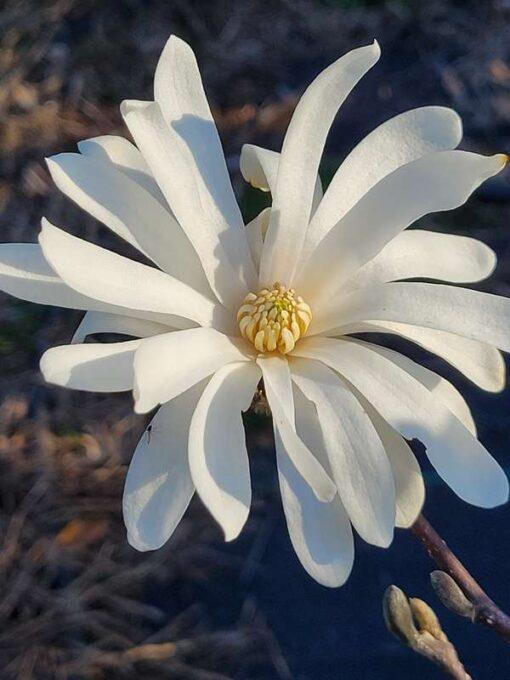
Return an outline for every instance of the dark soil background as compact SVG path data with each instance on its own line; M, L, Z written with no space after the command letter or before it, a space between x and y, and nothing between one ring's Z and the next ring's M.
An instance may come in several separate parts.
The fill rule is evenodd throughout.
M275 479L272 441L267 419L251 412L247 418L255 494L252 516L241 538L227 546L200 503L196 500L167 547L154 554L137 554L127 545L119 505L126 467L145 422L132 414L130 396L89 395L44 386L38 372L38 359L46 347L69 341L80 314L40 307L1 296L0 315L0 679L153 678L204 680L390 680L413 677L428 680L443 678L441 672L400 645L384 628L380 598L392 582L431 604L475 680L510 679L510 650L495 634L450 614L436 599L428 583L432 564L408 531L398 531L390 550L379 550L358 542L354 572L343 588L329 591L313 582L298 565L287 536ZM126 134L117 108L123 98L149 98L156 60L169 33L177 33L194 45L246 219L253 217L266 199L243 185L237 168L241 143L253 142L277 149L300 91L320 69L348 50L378 38L383 57L346 102L333 129L321 171L326 182L347 151L380 122L404 110L426 104L447 104L459 111L466 127L463 147L485 153L510 151L510 2L506 0L392 0L236 0L4 0L0 2L0 228L2 241L34 241L42 214L74 233L119 249L105 229L57 193L45 168L44 156L74 148L77 140L105 133ZM434 475L416 444L427 475L426 515L504 610L510 610L508 506L488 512L464 505ZM510 295L509 172L482 187L463 209L423 220L426 227L474 235L491 244L501 259L496 274L483 288ZM419 358L460 387L472 407L482 441L505 467L510 467L508 448L510 391L495 396L483 393L425 352ZM149 643L155 653L141 658Z

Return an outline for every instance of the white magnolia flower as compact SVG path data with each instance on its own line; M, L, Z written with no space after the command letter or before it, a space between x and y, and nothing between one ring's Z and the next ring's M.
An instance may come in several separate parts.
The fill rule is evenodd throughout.
M503 470L478 441L469 407L451 383L397 352L348 336L354 333L388 333L401 336L440 356L484 390L496 392L504 387L504 365L500 350L510 351L510 304L507 299L443 283L401 281L419 278L456 284L477 282L491 275L497 258L487 246L472 238L405 229L424 214L459 207L482 182L500 171L508 159L454 150L461 140L461 122L454 112L444 107L425 107L406 112L379 126L345 158L323 197L318 171L325 140L338 109L355 85L380 57L377 43L351 51L322 72L304 93L291 120L280 154L249 145L243 148L240 169L250 183L272 193L272 206L245 227L230 182L219 139L191 48L173 36L162 53L155 76L155 102L125 101L121 111L137 146L117 136L104 136L79 143L79 154L65 153L47 160L53 180L66 195L146 256L156 267L136 262L70 235L44 219L38 244L4 244L0 251L0 285L4 291L33 302L87 310L71 344L47 350L40 365L47 382L78 389L105 392L133 390L136 413L158 410L135 452L125 486L124 511L130 544L140 550L157 549L169 539L196 490L230 541L239 534L248 516L251 497L249 468L241 412L248 408L261 377L273 415L280 487L291 540L305 570L324 586L339 586L349 577L354 555L352 528L369 544L389 546L395 526L410 527L421 508L425 492L420 468L404 437L421 439L437 472L464 501L487 508L506 502L509 486ZM109 332L136 337L123 342L81 344L87 335Z

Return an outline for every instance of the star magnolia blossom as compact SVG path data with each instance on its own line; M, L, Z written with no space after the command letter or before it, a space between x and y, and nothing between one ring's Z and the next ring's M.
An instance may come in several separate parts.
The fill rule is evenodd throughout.
M497 258L487 246L471 238L406 228L423 215L459 207L482 182L502 170L508 158L454 150L461 140L461 121L452 110L441 107L419 108L396 116L370 133L343 161L324 195L317 174L325 140L337 110L359 80L380 58L377 43L351 51L322 72L305 91L291 120L280 154L247 144L241 152L241 169L246 181L272 194L272 205L245 227L232 189L220 143L192 51L182 40L170 37L156 70L154 101L124 101L121 112L137 146L118 136L102 136L79 143L79 153L63 153L47 160L52 177L63 192L156 265L141 264L73 236L44 220L37 244L3 244L0 253L1 289L26 300L87 311L71 344L47 350L40 363L46 381L76 389L104 392L133 391L136 413L146 413L159 407L137 448L127 476L123 507L130 543L139 550L157 549L169 539L196 490L229 541L238 535L247 519L251 498L250 475L241 412L248 409L261 377L272 412L281 494L291 540L303 567L321 584L337 587L347 579L354 559L353 527L366 542L383 547L390 545L395 527L410 527L423 505L424 487L419 465L404 438L420 438L433 466L455 493L469 503L489 508L507 501L508 482L502 469L476 438L476 429L468 405L451 383L399 353L349 336L354 333L388 333L408 339L448 362L481 388L495 393L504 387L504 364L500 350L510 351L510 302L500 297L442 283L401 281L418 278L457 284L481 281L492 273ZM137 338L115 343L82 343L87 335L113 332Z

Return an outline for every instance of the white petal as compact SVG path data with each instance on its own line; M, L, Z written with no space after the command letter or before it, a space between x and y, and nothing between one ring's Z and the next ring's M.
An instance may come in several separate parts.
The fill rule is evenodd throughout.
M169 539L187 508L194 492L188 464L187 447L189 426L193 412L204 386L200 383L170 402L161 407L140 439L129 468L124 489L123 506L124 518L128 533L128 540L133 547L140 551L154 550L160 547Z
M251 144L244 144L241 150L240 161L240 169L244 179L254 187L263 191L270 191L274 194L276 187L276 183L280 158L280 153L273 151ZM323 196L322 185L319 175L317 175L315 182L314 192L312 200L312 214L314 213Z
M260 277L263 284L281 281L290 286L301 250L312 211L313 194L320 161L327 135L337 111L352 89L361 78L376 62L380 55L379 45L375 44L350 51L322 72L305 91L293 115L283 144L276 186L273 196L273 209L262 258Z
M440 280L455 283L469 283L481 281L491 275L496 265L496 256L492 249L476 239L467 237L413 229L402 232L389 242L378 255L358 270L346 283L349 289L409 278L423 278Z
M395 488L392 470L381 441L371 420L357 399L332 371L321 363L308 360L292 359L291 364L292 378L306 397L315 404L330 464L340 497L354 527L365 541L386 548L392 541L395 522Z
M374 130L355 147L339 167L328 188L323 200L310 225L307 238L311 245L316 244L375 184L398 168L431 152L453 149L458 145L462 137L462 124L458 115L452 110L444 107L430 106L407 111L386 121Z
M170 330L169 326L159 323L143 319L111 313L90 311L86 313L75 332L72 339L72 343L82 343L88 335L100 333L112 333L133 336L139 338L149 337L156 334L165 333Z
M363 406L370 417L380 437L391 465L395 484L396 504L396 516L395 523L397 527L407 528L413 525L421 511L425 500L425 486L419 464L411 449L402 436L389 425L360 394Z
M226 364L236 362L252 360L251 347L248 342L237 338L231 338L211 328L198 328L159 335L145 339L135 357L135 412L146 413L156 406L172 399L213 373Z
M489 157L462 151L444 151L430 154L399 168L376 184L324 237L314 249L303 252L303 264L296 286L311 305L329 299L354 272L378 254L390 240L415 221L428 213L452 209L461 206L481 183L501 170L506 163L507 157L501 154Z
M125 209L124 198L126 198L128 206L135 209L135 217L139 212L144 220L143 211L140 210L140 200L132 201L130 195L124 190L131 187L135 192L135 197L141 200L143 204L147 198L146 193L139 186L133 189L135 183L118 171L112 166L75 153L63 153L45 159L51 176L57 187L67 196L87 212L110 228L116 234L145 254L143 247L138 241L130 226L130 209L126 215L122 214Z
M137 182L116 169L114 165L78 154L63 153L46 160L53 179L61 191L118 235L142 252L164 271L206 295L211 293L197 255L191 243L173 216Z
M68 308L84 310L91 310L108 314L120 313L157 322L167 322L173 318L168 315L153 313L119 307L83 295L67 285L55 272L48 263L39 244L21 243L0 244L0 290L22 299L40 304L52 305ZM182 326L186 322L179 318L178 323Z
M269 221L270 213L270 208L266 208L259 213L259 215L246 225L246 231L252 258L257 269L259 267L263 244Z
M310 576L323 585L329 587L337 587L345 583L351 571L354 559L354 544L350 521L337 494L330 503L320 502L294 466L276 431L275 436L279 480L283 506L292 544L301 563ZM296 426L299 435L310 449L320 458L324 465L328 465L327 459L315 408L296 387L294 391L296 414Z
M164 119L170 129L176 133L182 142L181 148L187 152L187 158L192 161L190 169L203 184L209 201L213 199L215 211L219 210L226 224L242 232L243 220L232 187L220 139L204 90L196 58L190 46L174 34L168 40L162 52L156 69L154 81L154 97L160 108ZM232 239L236 238L233 228Z
M373 407L351 383L345 381L362 405L372 422L384 447L391 466L394 480L396 509L395 527L408 528L415 522L422 509L425 498L425 485L419 464L411 449L403 437L387 423Z
M272 414L275 435L280 437L283 446L294 467L308 484L320 501L328 502L333 499L337 491L336 487L322 465L296 434L292 384L290 372L287 360L283 357L272 355L260 355L257 360L263 374L265 391Z
M226 310L222 311L218 305L183 283L156 269L128 259L86 241L72 236L43 220L43 227L39 237L39 241L45 257L56 272L68 285L84 295L123 308L161 314L168 324L177 327L182 324L182 319L188 319L204 325L213 324L226 318Z
M358 389L388 423L408 439L418 438L426 447L428 457L439 474L464 501L483 507L494 507L508 500L508 481L503 470L481 444L440 401L425 387L409 374L359 341L345 341L328 338L304 338L296 346L293 354L322 361L341 374Z
M251 503L251 493L250 472L241 411L248 410L261 375L260 369L254 362L238 364L230 364L219 369L211 379L198 403L190 425L189 442L189 464L193 482L202 501L223 529L226 541L231 541L239 535L248 517Z
M413 361L400 353L384 347L375 345L371 343L366 343L373 351L388 359L411 375L433 393L459 420L474 436L478 435L470 408L461 394L451 383L436 373Z
M256 277L241 216L237 208L234 215L226 208L223 186L220 175L214 175L209 155L215 151L207 145L212 123L187 113L169 127L164 120L158 104L124 101L121 108L124 119L180 224L197 252L210 285L222 303L232 306L238 305L248 290L253 290Z
M343 327L342 333L366 333L370 332L394 334L407 339L442 358L453 366L480 388L492 392L499 392L504 389L506 380L506 369L504 360L500 351L492 346L447 332L392 322L360 322Z
M39 244L25 243L5 243L0 245L0 290L27 301L76 309L109 309L109 306L80 294L65 284L56 274L45 259Z
M321 333L334 334L336 329L344 325L360 321L392 321L445 331L495 346L505 351L510 351L510 299L487 293L446 285L415 282L405 282L376 285L355 291L320 311L318 318L314 317L311 333Z
M267 192L274 192L277 176L280 156L279 152L274 151L250 144L244 144L241 150L240 161L240 170L244 179L255 188Z
M152 175L140 151L128 140L122 137L113 135L104 135L77 142L78 149L84 155L106 163L114 164L117 169L136 182L152 195L168 212L170 209L162 193Z
M40 369L46 381L50 383L74 389L98 392L107 392L128 391L133 389L133 364L135 352L142 340L133 340L119 343L68 345L51 348L44 353L40 362Z

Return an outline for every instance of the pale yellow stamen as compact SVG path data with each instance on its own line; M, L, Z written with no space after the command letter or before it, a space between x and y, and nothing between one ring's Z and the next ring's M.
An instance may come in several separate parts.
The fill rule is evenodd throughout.
M294 289L289 289L276 282L271 288L264 288L256 294L250 292L245 298L237 314L237 319L242 336L251 341L259 352L270 352L278 350L281 354L287 354L293 350L297 341L306 334L312 318L312 313L310 307L301 297L296 295Z

